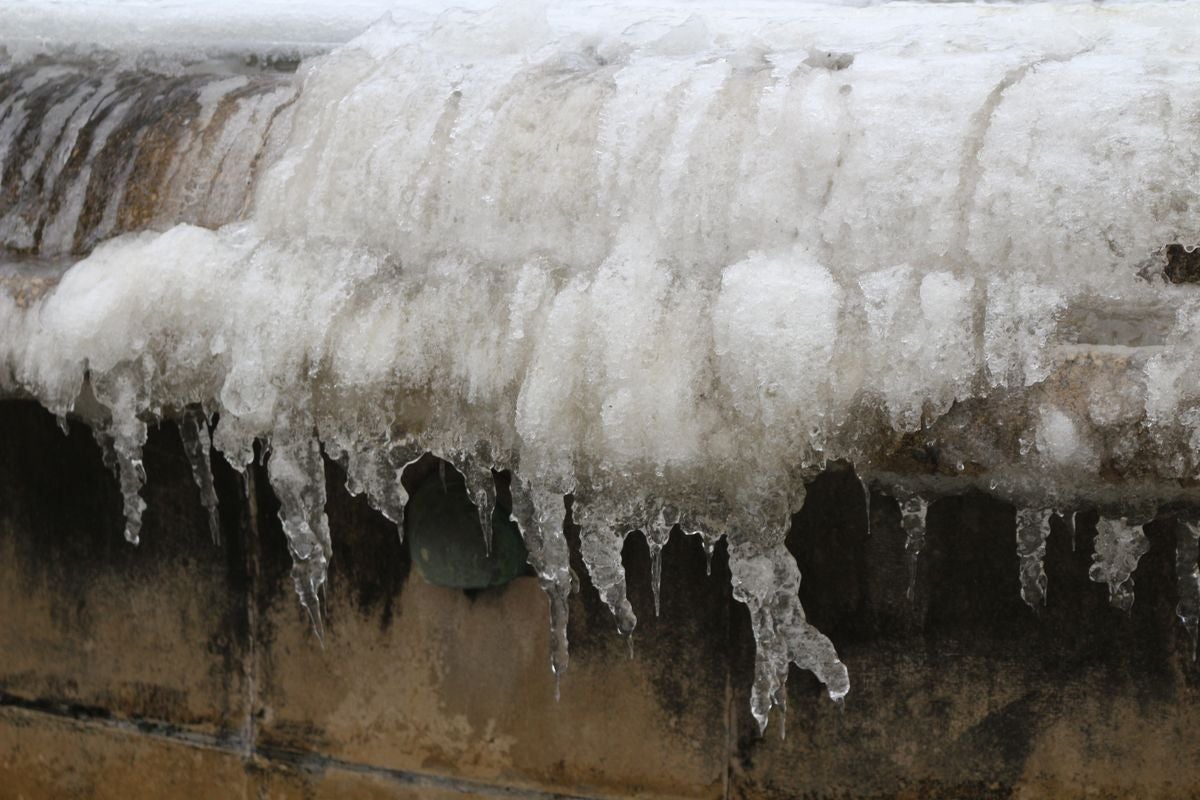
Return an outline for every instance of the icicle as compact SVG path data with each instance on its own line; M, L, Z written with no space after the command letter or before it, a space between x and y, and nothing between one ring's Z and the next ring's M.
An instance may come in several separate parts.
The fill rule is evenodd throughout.
M617 510L602 498L577 493L573 507L573 519L580 528L580 546L581 556L593 584L615 617L619 634L631 636L638 620L627 597L627 586L622 557L624 543L632 527L617 520Z
M310 435L289 433L272 440L268 471L270 483L280 503L279 515L293 561L292 575L302 604L310 615L315 632L323 646L324 632L320 602L321 591L326 581L328 564L332 554L329 528L324 508L326 500L324 465L319 442Z
M496 490L493 469L495 464L486 443L481 443L475 453L467 452L454 453L450 455L450 462L463 474L469 496L476 507L486 551L490 554L493 540L492 517L495 506Z
M871 527L872 523L871 516L871 490L869 485L865 479L859 478L864 496L866 511L866 532L867 536L871 536Z
M698 537L702 546L706 559L706 575L711 577L712 571L712 559L716 545L724 534L713 533L705 529L692 527L692 523L685 523L681 519L680 524L685 535Z
M1192 660L1196 661L1198 637L1200 633L1200 566L1197 562L1200 555L1200 522L1189 519L1181 520L1177 527L1176 542L1176 570L1179 599L1176 612L1188 634Z
M1071 538L1071 549L1073 553L1076 552L1077 542L1077 526L1076 528L1074 513L1060 510L1056 512L1057 516L1069 527Z
M662 556L662 550L668 542L672 530L679 520L679 511L668 504L660 507L657 514L643 532L646 538L649 548L651 560L651 581L655 612L657 618L660 614L660 603Z
M906 594L909 601L914 600L920 552L924 548L926 533L926 518L928 502L924 497L899 489L895 495L900 503L902 527L906 535L905 548L909 563L909 581Z
M712 537L702 532L695 532L700 534L701 538L702 547L704 551L706 559L706 576L711 577L712 571L712 558L716 543L720 537Z
M685 535L699 537L706 559L706 575L711 576L712 558L716 545L724 534L715 532L723 528L728 518L729 508L719 496L712 495L707 498L702 508L689 508L686 513L681 513L678 523Z
M200 492L201 502L207 513L209 527L213 543L219 545L221 540L218 504L211 467L211 438L204 412L190 407L184 411L178 425L184 451L191 468L193 479Z
M1142 531L1140 525L1134 525L1123 519L1101 518L1098 523L1092 565L1089 572L1090 579L1096 583L1107 583L1110 594L1110 603L1123 611L1129 611L1134 601L1132 574L1135 570L1141 557L1149 550L1149 542Z
M426 451L410 436L395 439L351 443L348 447L338 447L331 454L344 465L347 473L347 489L354 497L365 493L370 506L396 525L402 542L404 531L404 510L409 496L403 486L402 476L405 469L420 458Z
M106 424L94 426L93 436L104 452L104 462L117 476L123 499L123 511L126 522L124 536L133 545L139 544L142 518L146 505L139 492L147 479L142 459L142 451L147 438L147 426L138 416L137 395L132 378L125 374L120 374L105 388L109 390L102 392L96 386L98 399L110 406L111 420Z
M762 543L749 536L740 535L731 539L729 551L734 598L749 608L756 645L755 681L752 696L752 713L762 733L766 730L771 709L776 706L786 708L785 685L789 662L810 671L825 684L829 696L837 702L849 692L848 674L829 639L807 622L798 594L801 577L796 561L784 545L782 535L771 537L777 541Z
M529 561L539 578L539 582L549 599L551 629L550 634L551 666L555 679L555 695L558 699L561 679L567 668L569 659L567 633L570 594L572 583L567 542L563 530L565 518L564 493L530 485L518 475L514 474L512 486L513 516L518 524L527 548Z
M58 414L56 417L57 424L64 436L69 436L70 432L69 420L65 414Z
M1046 549L1046 543L1050 528L1049 521L1051 512L1035 509L1022 509L1017 511L1016 526L1016 535L1021 598L1036 611L1039 605L1044 606L1046 601L1047 579L1044 569L1044 560Z

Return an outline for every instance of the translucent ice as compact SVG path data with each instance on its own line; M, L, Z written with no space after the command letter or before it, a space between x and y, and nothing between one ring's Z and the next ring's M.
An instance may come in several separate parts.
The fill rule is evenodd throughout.
M1197 562L1200 555L1200 524L1190 518L1179 522L1176 535L1176 570L1179 599L1177 607L1177 615L1189 635L1192 659L1196 660L1198 634L1200 634L1200 566Z
M319 442L300 426L280 433L271 441L268 470L271 486L280 503L279 515L293 561L292 577L301 602L310 615L317 637L323 640L324 634L321 607L321 592L326 581L328 564L332 554L330 532L324 508L326 498L324 466Z
M909 601L914 600L921 551L925 547L926 529L926 517L928 506L928 500L920 495L897 489L896 496L900 503L901 524L906 536L905 549L909 565L909 580L906 594Z
M1140 559L1149 549L1149 542L1142 531L1140 524L1131 524L1126 519L1112 518L1102 518L1098 521L1093 563L1088 574L1092 581L1108 584L1111 605L1128 612L1134 601L1132 574L1135 570Z
M201 502L207 513L210 531L214 544L220 544L221 535L218 503L211 466L211 437L207 420L202 412L194 408L187 408L179 419L179 429L185 455L188 459L194 481L200 493Z
M623 635L631 635L636 625L637 618L627 597L626 579L622 558L623 545L629 534L644 524L641 520L627 520L603 493L591 494L577 492L573 509L573 516L581 531L580 545L581 555L593 584L616 618L618 631Z
M781 537L810 477L831 462L848 461L871 486L909 486L901 501L913 595L927 498L974 487L1028 508L1192 503L1200 462L1200 313L1186 287L1158 280L1144 265L1169 242L1199 242L1198 16L1184 4L1022 4L998 10L969 4L862 3L862 10L795 2L602 4L511 2L486 10L399 7L373 25L379 2L255 7L223 1L202 14L178 4L149 20L125 5L0 3L0 389L91 423L119 477L129 538L139 535L146 424L196 405L216 416L211 445L239 470L265 445L300 597L317 625L330 551L322 451L345 467L348 486L403 529L405 467L429 451L464 473L486 538L495 504L494 470L511 470L513 510L550 603L553 673L566 670L569 567L564 498L573 493L583 560L624 633L635 625L619 553L629 530L647 535L657 604L662 549L673 526L699 537L708 556L725 535L736 594L749 607L758 648L753 712L761 725L781 702L788 662L813 670L836 698L849 686L830 641L807 624L796 594L801 576ZM1130 524L1103 520L1093 572L1124 605L1142 542ZM1022 518L1019 536L1026 601L1042 597L1042 522ZM203 462L204 425L183 420L192 465ZM37 292L6 287L37 273Z
M783 530L772 533L765 529L750 533L737 529L731 533L730 564L734 597L748 607L756 644L755 678L751 709L761 731L766 729L771 709L776 706L786 711L785 683L790 662L812 672L823 682L830 697L837 702L849 692L849 675L829 639L808 623L798 597L801 576L795 560L783 543ZM750 517L743 524L755 524L761 520Z
M1050 529L1050 512L1038 509L1021 509L1017 511L1016 530L1017 552L1020 564L1019 570L1022 599L1035 610L1046 602L1047 579L1044 566L1047 539Z
M569 609L569 598L572 588L568 548L563 528L565 519L564 493L531 486L518 477L512 485L513 515L520 528L529 554L529 562L534 568L541 584L549 599L551 626L550 639L551 667L555 677L557 695L561 679L568 666L567 624Z

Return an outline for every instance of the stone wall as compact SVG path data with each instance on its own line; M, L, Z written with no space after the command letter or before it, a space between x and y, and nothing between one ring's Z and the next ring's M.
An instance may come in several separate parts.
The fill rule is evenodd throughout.
M571 664L557 701L548 662L547 601L532 577L477 593L433 587L419 578L391 524L343 490L340 469L329 464L329 514L334 538L325 647L319 645L292 590L288 553L261 467L245 482L219 458L213 461L221 504L222 544L214 546L174 425L153 429L145 451L147 508L140 547L125 543L120 495L87 428L72 423L68 437L33 402L0 401L0 797L101 797L641 797L760 798L1089 796L1190 797L1200 792L1200 676L1175 615L1174 520L1162 518L1146 528L1152 545L1135 574L1136 600L1128 616L1109 606L1106 587L1087 580L1096 515L1077 514L1074 534L1056 518L1048 546L1049 603L1036 615L1019 600L1013 507L977 493L933 503L915 599L906 599L907 565L896 503L877 493L868 505L852 472L832 469L814 482L788 539L804 575L801 598L813 622L831 637L852 675L845 708L834 706L811 675L792 669L786 726L778 715L762 739L748 713L754 654L748 613L732 600L723 546L715 553L710 576L698 541L675 535L665 550L661 617L653 616L648 549L639 536L625 547L631 599L640 619L631 650L577 562L581 588L571 607Z

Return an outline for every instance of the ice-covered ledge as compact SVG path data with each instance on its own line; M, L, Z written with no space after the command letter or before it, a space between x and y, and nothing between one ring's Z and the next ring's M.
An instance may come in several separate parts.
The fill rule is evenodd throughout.
M977 485L1025 508L1018 534L1026 592L1035 597L1049 513L1096 506L1107 516L1095 573L1119 602L1143 541L1138 526L1162 508L1195 505L1197 407L1195 286L1174 282L1165 246L1200 242L1197 15L1186 3L1107 5L884 5L861 9L811 4L618 6L602 10L515 3L482 12L392 15L343 46L300 64L297 76L222 74L182 81L170 71L203 72L190 53L98 27L95 46L111 77L65 76L51 42L12 41L0 110L5 180L14 187L0 208L6 250L70 262L103 234L116 234L53 280L0 295L0 391L32 395L56 414L84 413L120 473L129 538L137 540L146 423L170 409L192 408L183 430L202 487L210 442L239 469L265 440L301 599L316 619L330 549L321 450L346 465L351 485L394 522L403 519L402 469L429 450L462 470L487 532L495 468L513 471L513 510L552 607L555 672L566 668L566 596L571 591L563 498L571 494L584 560L624 633L636 623L625 597L620 548L629 530L644 530L656 559L672 529L729 540L735 596L750 607L760 654L753 713L764 726L792 661L818 675L836 699L850 686L830 642L806 622L796 592L801 575L782 542L787 518L803 504L806 481L834 460L901 500L915 563L930 498ZM144 99L121 82L140 65L149 83L175 86L184 115L157 152L126 113ZM111 146L134 166L103 181L87 171ZM127 192L150 190L148 210L123 216Z

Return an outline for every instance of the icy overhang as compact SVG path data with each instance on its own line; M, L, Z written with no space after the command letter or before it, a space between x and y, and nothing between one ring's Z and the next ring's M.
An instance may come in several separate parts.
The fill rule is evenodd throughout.
M1023 587L1035 599L1048 514L1092 506L1105 515L1095 574L1122 604L1142 543L1138 526L1159 511L1195 506L1200 397L1193 332L1200 319L1188 248L1200 240L1198 15L1186 4L840 7L817 5L547 7L518 3L483 12L397 13L290 75L205 70L170 46L137 71L146 39L99 41L106 73L91 75L12 45L0 113L0 162L5 164L0 230L22 259L65 258L61 281L7 268L18 293L0 295L0 388L89 419L121 480L130 539L137 541L146 423L186 409L185 440L204 489L210 444L241 469L265 443L301 599L317 620L332 535L324 514L324 454L346 465L351 488L399 523L407 500L402 471L427 451L460 469L488 535L497 469L511 472L512 511L552 606L555 672L566 668L566 597L572 586L562 525L569 495L586 565L625 633L636 623L625 597L620 547L629 531L642 530L656 560L672 530L728 540L735 595L750 608L760 655L753 711L764 726L791 662L814 671L839 698L850 685L831 643L806 622L796 592L801 577L782 540L788 519L804 502L805 481L831 462L851 462L862 479L898 496L915 561L930 498L976 486L1017 503ZM183 112L173 123L129 110L175 95ZM128 192L146 192L142 215L121 216Z

